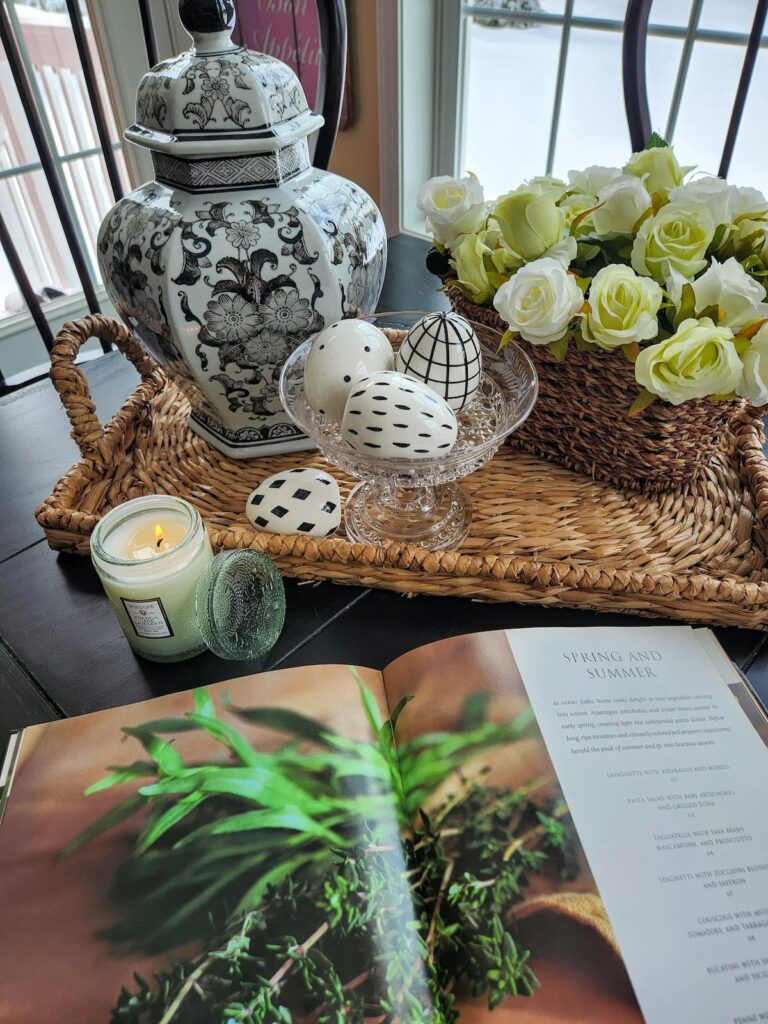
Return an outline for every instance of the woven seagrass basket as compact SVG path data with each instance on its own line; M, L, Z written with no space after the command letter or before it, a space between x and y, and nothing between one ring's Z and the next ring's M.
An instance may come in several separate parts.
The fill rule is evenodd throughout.
M690 401L676 407L659 400L632 418L626 414L640 391L632 365L622 353L578 351L573 344L562 362L545 347L522 343L539 375L539 399L530 417L514 435L511 444L574 470L627 487L651 491L668 491L696 478L721 446L730 421L746 404L741 401ZM453 309L474 323L503 333L507 327L494 308L472 302L456 285L444 257L432 249L427 265L443 282Z

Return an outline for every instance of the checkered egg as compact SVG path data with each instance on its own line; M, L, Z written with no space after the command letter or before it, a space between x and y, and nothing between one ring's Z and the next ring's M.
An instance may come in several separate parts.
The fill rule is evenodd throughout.
M374 457L408 459L412 460L432 458L449 453L457 441L457 419L451 408L424 383L394 371L385 371L369 375L356 382L346 404L342 426L342 435L354 450Z
M308 468L299 468L274 474L263 481L249 496L246 506L246 515L251 524L259 531L283 534L304 534L323 537L334 533L339 528L341 503L339 488L334 478L324 471Z
M476 333L468 321L454 312L437 312L424 317L411 327L396 356L395 369L408 376L423 381L447 402L455 412L461 411L471 400L480 385L482 366L482 356Z

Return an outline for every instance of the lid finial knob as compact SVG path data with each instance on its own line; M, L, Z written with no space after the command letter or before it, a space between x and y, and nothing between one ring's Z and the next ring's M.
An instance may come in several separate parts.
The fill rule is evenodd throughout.
M231 32L235 23L235 8L233 0L179 0L179 13L182 24L189 33L194 36L203 34Z

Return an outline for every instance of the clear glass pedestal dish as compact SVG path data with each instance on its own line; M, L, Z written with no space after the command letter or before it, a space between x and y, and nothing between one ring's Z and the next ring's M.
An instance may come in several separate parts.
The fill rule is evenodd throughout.
M459 428L456 445L448 454L424 459L384 458L356 451L342 438L341 423L318 413L309 406L304 389L304 370L313 339L309 338L285 361L280 380L280 397L290 418L316 445L326 460L359 481L346 499L344 518L346 533L350 540L380 545L396 540L436 551L459 548L469 532L472 514L471 498L459 481L484 466L494 455L505 440L527 419L539 393L536 372L528 356L512 342L499 352L500 333L481 325L475 325L483 350L484 368L479 389L470 403L457 415ZM365 318L386 332L397 350L408 329L425 314L420 312L381 313Z

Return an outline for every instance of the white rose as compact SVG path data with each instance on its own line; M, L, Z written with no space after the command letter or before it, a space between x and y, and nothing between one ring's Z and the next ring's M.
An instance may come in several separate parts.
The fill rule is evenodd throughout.
M741 382L737 388L737 394L746 399L754 406L760 406L768 404L768 324L764 324L751 339L750 348L742 355L743 369L743 374Z
M706 252L715 235L715 227L707 207L700 204L669 203L661 208L657 214L644 220L633 243L631 254L631 265L639 273L661 282L671 277L673 270L690 279L707 267Z
M572 187L589 195L595 195L603 188L611 182L622 175L621 169L615 167L596 165L592 165L582 170L572 170L568 172L568 180Z
M724 179L713 176L702 176L669 191L670 201L687 203L692 202L702 203L708 208L715 225L731 224L738 218L749 216L761 216L768 213L768 202L760 191L750 188L741 188L727 183Z
M710 266L705 272L691 283L695 298L695 309L700 316L707 307L716 306L719 311L717 322L720 326L730 328L735 334L748 323L767 314L768 306L762 301L766 295L766 289L746 273L742 265L732 256L721 264L714 257ZM674 305L679 308L684 284L689 283L683 275L673 270L667 282L667 292Z
M474 174L470 173L461 179L442 176L432 178L424 184L418 195L417 206L425 215L428 227L437 241L450 248L460 236L480 230L487 213L482 185Z
M598 200L601 205L592 215L592 220L596 233L601 236L631 235L641 217L651 207L651 197L641 180L633 175L622 175L598 191Z
M560 209L564 212L566 228L574 237L579 238L594 232L594 226L592 218L592 213L598 202L596 197L590 194L579 192L575 192L568 196L559 203ZM581 217L574 230L573 224Z
M567 183L558 178L548 175L533 177L527 183L527 187L538 194L552 194L556 202L567 192L569 187Z
M568 274L558 261L544 256L524 266L507 282L501 286L494 298L494 304L501 317L512 330L534 345L546 345L561 338L566 332L572 319L583 305L583 295L573 276Z
M608 349L655 338L658 333L657 313L663 298L662 288L650 278L638 276L630 267L618 264L603 267L595 276L590 285L588 301L589 311L582 319L582 335L586 340Z
M680 167L671 146L663 146L647 149L634 153L623 169L624 174L633 174L643 180L649 193L657 194L666 199L670 190L682 184L685 176L693 167Z

